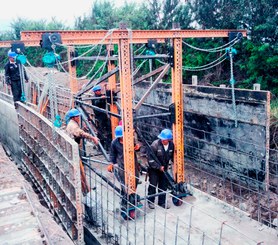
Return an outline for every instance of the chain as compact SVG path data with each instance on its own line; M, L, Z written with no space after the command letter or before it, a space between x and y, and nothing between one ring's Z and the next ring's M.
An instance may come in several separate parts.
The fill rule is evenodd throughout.
M230 65L230 82L232 89L232 99L233 113L234 113L233 117L235 121L235 127L239 126L238 125L237 114L236 104L235 95L235 90L234 85L235 83L233 71L233 57L232 48L229 49Z
M22 89L21 95L21 99L20 97L21 102L25 102L26 100L25 93L24 80L24 76L23 65L20 63L18 64L19 66L20 79L21 85L21 91Z
M49 99L50 111L51 121L54 122L55 118L55 108L53 95L54 91L53 85L54 86L53 82L53 78L52 74L53 72L51 69L50 72L48 75L48 81L50 85L49 88ZM55 134L55 127L52 127L53 131L53 138Z

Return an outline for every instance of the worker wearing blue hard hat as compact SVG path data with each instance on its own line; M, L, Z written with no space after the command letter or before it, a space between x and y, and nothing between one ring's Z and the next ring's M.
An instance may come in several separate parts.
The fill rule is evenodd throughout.
M169 129L163 129L157 137L158 137L151 145L151 150L154 155L156 159L149 153L148 160L149 166L148 171L149 179L148 196L150 196L148 199L149 208L153 209L155 208L154 201L155 203L155 198L154 194L156 193L156 188L158 188L158 192L163 192L167 190L168 182L164 173L164 171L167 171L169 166L170 161L173 161L174 151L174 145L172 141L173 137L172 131ZM164 208L169 208L168 202L166 205L166 194L162 194L158 196L158 205Z
M24 90L22 86L23 86L23 81L28 82L29 79L27 75L26 71L24 67L19 60L16 59L17 55L17 53L10 50L7 54L9 61L6 63L4 67L5 81L8 86L10 86L13 96L13 98L14 102L19 101L25 102L24 93L23 95ZM15 107L17 107L17 104L15 104Z
M88 133L87 133L79 127L80 122L80 118L81 114L79 110L75 108L72 108L67 112L65 116L66 125L66 131L72 139L73 138L80 146L81 144L81 139L84 138L94 142L96 144L98 144L98 138ZM90 190L89 186L86 180L86 177L84 167L82 163L82 161L80 161L81 179L81 185L83 194L86 195Z
M79 125L80 123L80 116L81 114L78 109L74 108L67 112L65 116L65 120L67 125L66 130L71 137L79 144L80 143L82 138L85 138L92 141L96 144L98 144L98 138L93 136L90 134L81 129Z
M110 145L112 139L111 126L110 119L107 112L108 108L106 96L102 93L102 86L98 84L99 85L95 85L92 89L94 96L92 99L92 106L94 106L93 110L94 114L94 123L98 131L98 136L102 145L106 151L109 151Z
M113 172L114 169L117 178L121 184L121 193L122 195L126 194L125 185L126 187L125 180L124 154L123 143L123 127L122 125L118 125L114 130L115 138L111 143L110 152L110 164L107 168L108 172ZM139 180L139 164L135 153L134 157L135 161L135 173L126 173L131 175L131 176L135 174L136 181L136 185L138 184Z
M97 85L93 87L92 90L94 92L101 91L101 86L99 85Z

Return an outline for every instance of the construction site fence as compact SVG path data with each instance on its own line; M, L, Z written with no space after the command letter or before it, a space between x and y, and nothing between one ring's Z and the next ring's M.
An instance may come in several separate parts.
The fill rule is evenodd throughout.
M219 220L214 216L186 201L187 198L179 200L182 202L182 212L176 213L172 211L173 208L172 198L174 198L170 191L166 191L166 202L172 207L169 209L162 208L153 202L155 209L148 209L148 191L149 181L143 181L138 185L136 193L140 196L140 201L141 205L133 205L129 203L129 208L133 208L135 213L135 218L129 219L124 217L121 207L122 197L118 190L122 187L116 173L109 173L106 169L106 163L100 161L93 156L86 158L85 167L88 182L91 190L84 202L84 205L91 208L89 216L85 211L85 219L91 221L88 229L98 237L106 244L125 244L129 245L142 244L182 244L225 244L226 241L232 241L239 242L244 240L247 244L258 244L258 242L242 233L227 222L223 220ZM194 188L188 185L189 192L194 194ZM206 220L209 226L204 225L200 220ZM128 186L122 185L127 190ZM126 173L130 177L136 177Z

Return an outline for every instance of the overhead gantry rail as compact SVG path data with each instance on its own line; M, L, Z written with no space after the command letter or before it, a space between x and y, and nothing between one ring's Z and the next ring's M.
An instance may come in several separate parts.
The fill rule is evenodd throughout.
M182 38L203 38L224 37L228 37L228 33L234 32L238 33L242 33L245 38L246 36L246 30L177 30L138 30L116 29L109 35L107 34L107 30L99 30L85 31L75 30L69 31L63 30L41 31L21 31L21 41L27 46L40 46L40 42L42 38L42 34L47 33L58 33L62 36L62 40L63 44L68 45L78 45L99 44L100 40L103 40L102 44L118 44L120 38L121 39L126 38L130 39L129 43L137 44L144 43L148 43L148 39L156 39L158 43L164 43L165 39ZM11 42L9 41L0 41L0 47L9 47Z
M167 66L167 70L171 68L172 76L172 99L175 118L173 124L173 138L175 146L174 161L174 178L177 183L184 182L185 177L184 172L184 142L183 119L183 108L182 53L182 38L214 38L229 37L229 33L239 33L246 38L246 30L182 30L178 29L168 30L131 30L123 28L109 31L104 30L84 31L77 30L73 31L60 30L54 31L25 31L21 32L21 41L27 46L40 46L43 34L47 33L51 34L58 33L61 37L63 45L68 45L70 50L67 54L70 60L70 52L73 52L73 45L79 45L98 44L100 43L109 45L114 44L118 45L119 55L118 59L119 69L122 118L124 127L123 140L124 138L124 155L125 169L130 175L126 174L125 178L128 188L132 192L136 191L135 178L129 176L135 176L133 129L133 115L134 111L132 94L133 94L131 59L134 58L130 48L130 44L138 44L147 43L151 39L155 39L157 43L165 43L168 39L172 46L172 62ZM73 93L77 93L76 79L71 82L71 89ZM115 78L109 76L109 81L112 85L111 88L115 89ZM0 42L0 47L7 47L8 42ZM110 73L116 67L110 64L109 69ZM136 110L142 104L144 97L137 106L135 105ZM74 69L70 73L74 73Z

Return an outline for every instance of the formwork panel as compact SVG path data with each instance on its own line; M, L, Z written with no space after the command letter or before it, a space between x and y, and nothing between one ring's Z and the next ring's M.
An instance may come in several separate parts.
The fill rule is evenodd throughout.
M54 127L50 121L32 109L22 104L18 107L18 114L20 133L21 148L23 153L22 161L26 172L33 182L41 192L50 209L57 215L63 227L71 238L73 240L80 244L83 244L83 230L81 198L81 187L79 165L79 158L78 145L62 131Z

